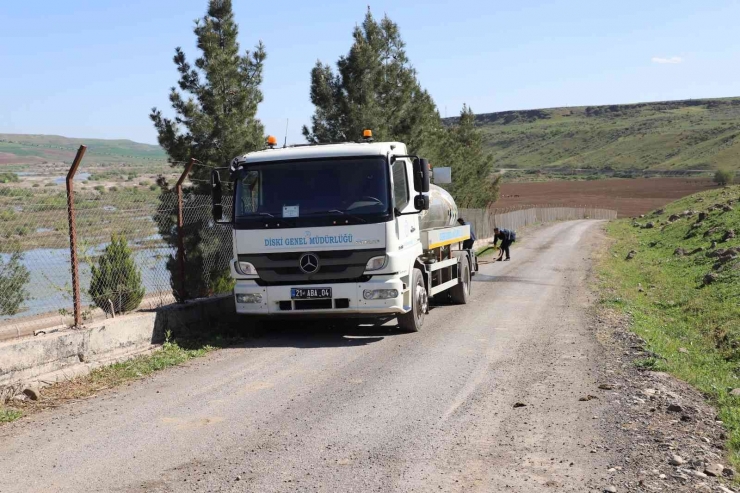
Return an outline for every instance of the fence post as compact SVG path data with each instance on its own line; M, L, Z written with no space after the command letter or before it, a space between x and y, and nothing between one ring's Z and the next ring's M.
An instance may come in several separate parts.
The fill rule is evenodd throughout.
M187 177L196 161L196 158L191 158L185 168L182 174L176 183L177 203L177 216L178 238L178 263L180 275L180 294L179 298L182 302L187 299L187 294L185 288L185 259L184 236L184 222L183 205L182 184Z
M79 264L77 252L76 218L74 206L74 189L73 180L78 168L87 148L85 145L81 145L78 150L66 177L67 207L68 211L70 250L71 269L72 279L74 327L79 327L81 324L81 306L80 293Z

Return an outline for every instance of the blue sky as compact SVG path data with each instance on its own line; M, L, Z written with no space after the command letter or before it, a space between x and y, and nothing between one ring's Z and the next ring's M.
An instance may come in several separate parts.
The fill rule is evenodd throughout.
M708 97L740 96L740 38L737 34L740 1L629 0L617 1L483 1L371 1L371 8L377 16L387 13L399 26L422 85L430 91L442 114L456 115L464 102L480 113L513 109L603 104ZM178 77L171 59L176 46L182 46L192 61L197 55L192 21L205 13L207 0L44 0L13 2L5 0L0 8L0 133L39 133L92 138L125 138L155 144L156 136L147 114L153 105L170 114L167 93ZM368 1L307 1L261 2L233 0L242 49L250 48L261 38L268 49L263 90L266 98L258 113L269 133L284 136L286 119L290 118L289 141L302 141L299 126L310 119L309 72L317 59L332 63L350 47L352 27L363 18Z

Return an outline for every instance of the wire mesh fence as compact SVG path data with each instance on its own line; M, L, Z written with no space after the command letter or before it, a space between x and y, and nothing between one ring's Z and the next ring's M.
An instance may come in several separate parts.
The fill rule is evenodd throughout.
M473 228L477 237L481 239L493 237L493 228L516 229L535 224L567 220L587 219L606 220L616 219L617 211L613 210L589 207L532 206L514 210L510 209L461 209L460 214Z
M72 203L76 225L71 235L68 197L63 189L64 177L56 179L53 186L38 189L22 181L11 186L0 185L0 340L75 324L74 310L77 305L80 323L88 323L136 310L152 309L175 302L230 293L233 287L229 264L233 261L232 226L216 223L212 216L211 199L202 179L184 180L187 170L178 182L182 187L129 180L123 185L87 183L89 172L76 179ZM573 219L615 219L617 212L597 208L529 207L518 210L461 210L461 215L472 224L479 238L491 237L495 226L513 229L537 223ZM75 303L71 246L73 239L76 246L79 297ZM231 217L232 195L227 185L223 195L224 217ZM204 178L203 169L197 176Z

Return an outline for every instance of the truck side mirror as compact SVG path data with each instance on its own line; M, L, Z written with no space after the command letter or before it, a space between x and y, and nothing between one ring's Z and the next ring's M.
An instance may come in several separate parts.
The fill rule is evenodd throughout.
M430 182L429 164L427 159L422 158L413 160L413 172L414 190L418 193L425 193L429 192Z
M211 192L212 200L212 211L213 217L216 222L221 222L223 217L222 192L222 185L220 175L218 170L212 170L211 175L211 182L212 188Z
M414 197L414 206L417 211L429 210L430 204L429 196L421 194Z

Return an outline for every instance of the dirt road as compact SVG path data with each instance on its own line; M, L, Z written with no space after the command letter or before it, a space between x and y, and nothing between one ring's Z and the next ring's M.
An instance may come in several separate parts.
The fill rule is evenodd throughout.
M489 492L602 491L609 483L607 470L614 460L605 429L606 399L578 400L595 393L602 349L586 322L590 257L598 237L596 222L575 221L544 227L513 250L514 261L484 265L475 282L470 306L438 306L428 316L421 334L400 334L390 328L353 324L336 328L295 325L250 341L246 346L219 351L207 357L100 396L0 428L0 492L31 491L485 491Z

